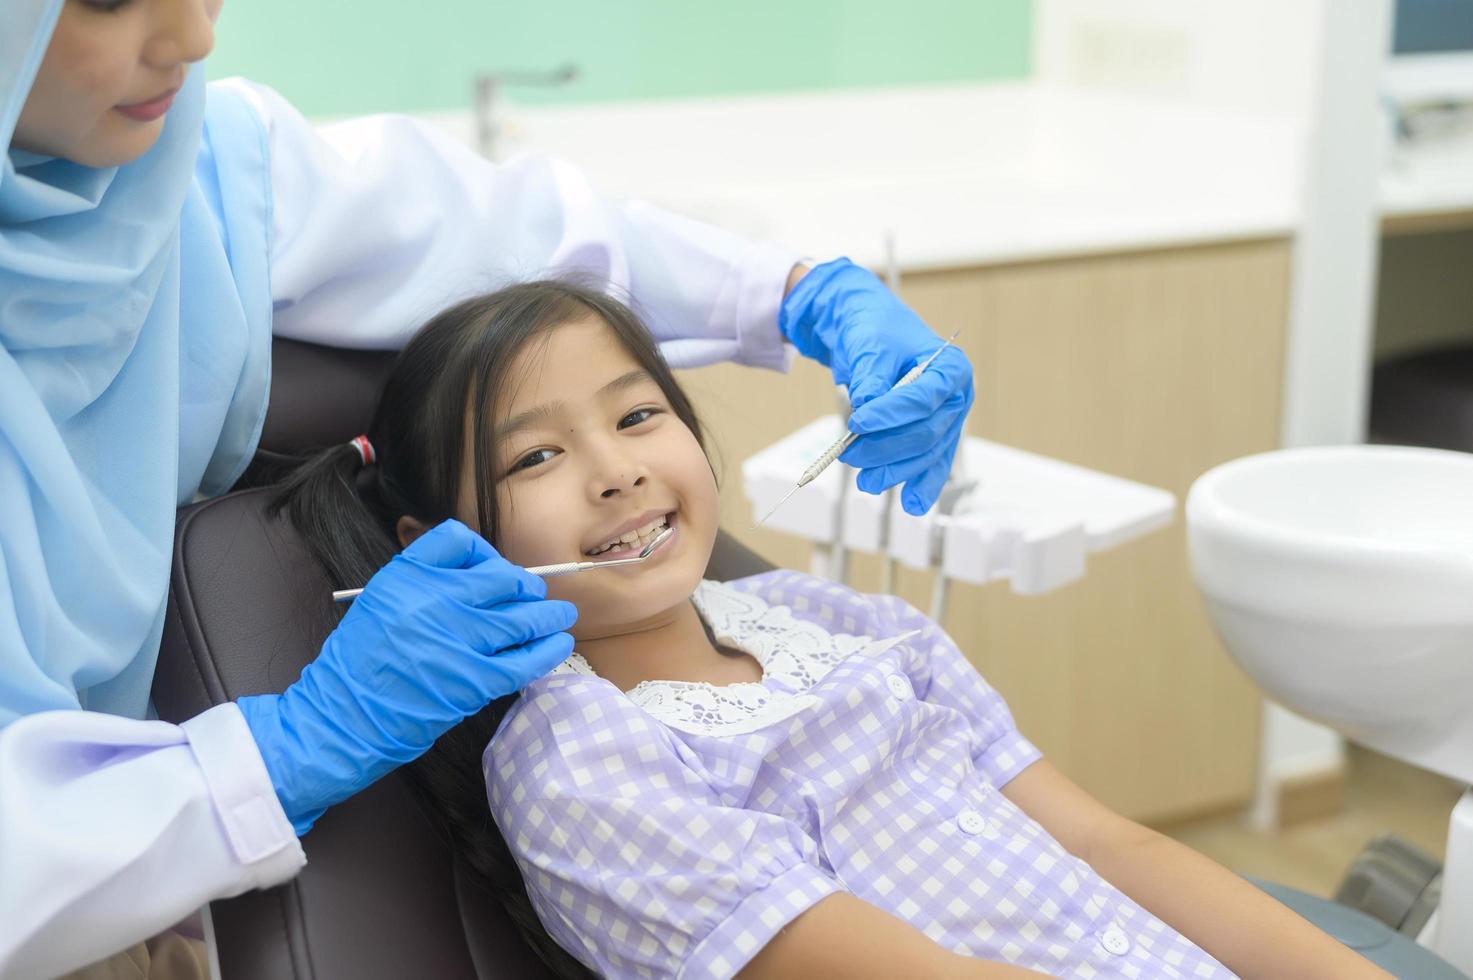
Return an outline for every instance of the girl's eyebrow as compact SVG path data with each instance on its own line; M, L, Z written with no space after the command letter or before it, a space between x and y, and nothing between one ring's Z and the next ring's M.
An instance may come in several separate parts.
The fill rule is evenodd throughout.
M494 429L493 438L498 442L520 431L540 425L550 425L552 420L565 408L562 401L553 401L535 406L512 417L501 423ZM651 375L644 368L636 368L614 379L600 388L594 397L602 398L648 381L653 382Z

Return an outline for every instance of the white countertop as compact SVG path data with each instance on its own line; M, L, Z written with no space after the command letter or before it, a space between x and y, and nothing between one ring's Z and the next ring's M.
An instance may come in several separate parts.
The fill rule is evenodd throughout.
M1439 140L1427 140L1418 145L1392 148L1380 183L1380 203L1383 216L1402 217L1473 211L1473 134Z
M528 150L556 155L579 165L605 195L634 197L756 237L767 238L819 259L844 254L874 267L883 263L886 231L894 234L902 269L953 267L1292 234L1298 220L1301 138L1294 119L1017 83L538 108L505 107L503 155ZM468 139L469 119L460 114L426 117Z

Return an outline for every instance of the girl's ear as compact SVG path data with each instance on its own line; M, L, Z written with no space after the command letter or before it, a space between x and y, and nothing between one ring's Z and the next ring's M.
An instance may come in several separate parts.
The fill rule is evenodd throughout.
M400 517L396 523L396 534L402 547L406 548L415 540L429 529L425 523L411 516L406 515Z

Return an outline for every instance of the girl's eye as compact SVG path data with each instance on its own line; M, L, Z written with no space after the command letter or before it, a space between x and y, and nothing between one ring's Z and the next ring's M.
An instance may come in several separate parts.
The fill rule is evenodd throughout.
M129 4L132 0L82 0L83 6L100 12L109 13L116 12Z
M660 409L652 408L645 408L637 409L625 416L619 423L619 428L626 428L641 424L660 412Z
M525 455L512 465L509 472L516 472L540 465L555 455L555 451L550 449L537 449Z

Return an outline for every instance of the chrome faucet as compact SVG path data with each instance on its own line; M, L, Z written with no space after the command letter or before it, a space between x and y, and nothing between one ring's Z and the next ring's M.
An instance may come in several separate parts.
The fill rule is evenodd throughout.
M494 159L502 127L496 116L497 103L502 89L507 86L525 86L558 87L574 82L581 76L577 64L569 62L557 68L548 70L503 70L477 74L474 79L474 107L476 127L476 143L479 152L488 159Z

